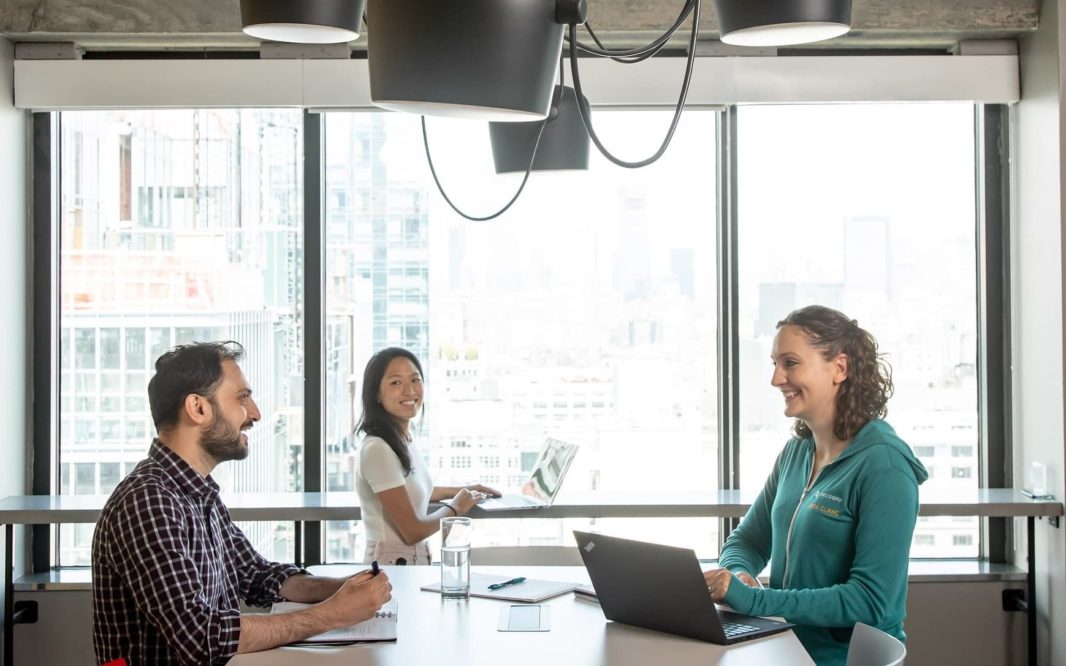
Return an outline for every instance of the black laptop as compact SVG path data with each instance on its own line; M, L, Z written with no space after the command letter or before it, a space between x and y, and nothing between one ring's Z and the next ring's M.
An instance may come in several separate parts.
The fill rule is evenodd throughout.
M733 644L784 631L794 626L788 623L717 609L708 591L699 562L693 550L582 532L574 531L581 555L605 616L609 620L723 645Z

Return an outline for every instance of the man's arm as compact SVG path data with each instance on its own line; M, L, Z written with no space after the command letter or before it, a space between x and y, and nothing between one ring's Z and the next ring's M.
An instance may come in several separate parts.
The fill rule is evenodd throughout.
M309 574L296 574L287 578L279 590L279 595L287 600L305 603L315 603L320 602L335 594L350 577L340 578L316 576ZM367 572L361 572L357 576Z
M328 581L340 582L339 588L323 602L307 609L291 613L274 615L264 614L246 614L241 616L238 653L257 652L302 640L323 632L367 620L391 598L391 585L385 572L373 576L367 571L347 579L319 578L323 585ZM295 582L296 589L309 584L308 590L317 591L324 589L317 583L306 582L316 577L300 575L288 578L287 584L295 579L304 578L305 583Z

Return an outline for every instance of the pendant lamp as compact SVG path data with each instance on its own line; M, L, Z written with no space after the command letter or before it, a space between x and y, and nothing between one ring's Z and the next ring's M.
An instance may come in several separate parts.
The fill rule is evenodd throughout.
M574 88L556 85L547 122L541 132L542 121L515 123L489 122L490 137L496 173L526 172L532 159L532 171L587 170L589 164L590 138L584 127L577 107L578 98ZM583 97L581 103L588 109L588 101Z
M314 44L340 43L354 41L359 35L359 28L366 0L241 0L241 14L244 33L259 39L283 42Z
M802 44L833 38L847 33L851 26L851 0L715 0L721 42L734 45L760 47Z
M372 102L382 108L425 115L436 115L504 122L519 122L546 118L548 114L555 77L555 68L561 54L564 26L555 20L556 0L369 0L368 17L373 27L368 33L368 54Z

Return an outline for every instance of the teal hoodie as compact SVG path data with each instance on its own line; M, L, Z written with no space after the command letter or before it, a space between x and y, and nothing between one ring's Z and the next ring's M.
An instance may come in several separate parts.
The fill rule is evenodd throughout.
M909 552L919 506L918 487L929 475L907 444L881 419L866 424L834 461L825 466L810 488L806 488L812 466L814 440L793 438L785 445L764 487L737 529L730 535L722 549L719 565L736 573L742 571L757 575L770 561L770 586L765 589L749 588L733 577L724 601L743 614L783 617L796 625L796 635L819 666L844 666L853 625L861 621L905 641L903 626L907 588Z

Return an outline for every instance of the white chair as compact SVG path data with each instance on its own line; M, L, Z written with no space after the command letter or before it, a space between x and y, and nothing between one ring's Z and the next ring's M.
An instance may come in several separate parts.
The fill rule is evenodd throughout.
M493 547L471 548L470 561L472 565L518 565L581 566L583 563L577 548L568 546L497 546Z
M878 629L862 623L856 623L851 639L847 657L846 666L898 666L902 664L906 655L905 645L898 639Z

